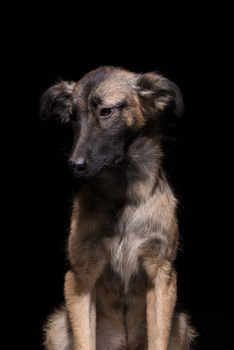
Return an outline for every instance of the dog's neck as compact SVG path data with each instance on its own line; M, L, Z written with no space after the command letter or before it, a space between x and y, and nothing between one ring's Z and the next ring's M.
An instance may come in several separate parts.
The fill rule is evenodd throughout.
M158 139L148 135L144 135L136 139L133 143L129 148L128 155L128 159L127 176L128 182L127 195L130 200L138 202L146 200L150 196L152 195L158 183L161 174L162 152L160 143Z
M112 202L112 204L116 203L127 202L138 204L143 201L147 200L153 193L161 176L161 167L162 153L160 143L158 139L153 137L150 135L142 135L134 140L129 147L126 158L123 163L104 172L96 179L92 183L90 187L92 194L102 197L108 203Z

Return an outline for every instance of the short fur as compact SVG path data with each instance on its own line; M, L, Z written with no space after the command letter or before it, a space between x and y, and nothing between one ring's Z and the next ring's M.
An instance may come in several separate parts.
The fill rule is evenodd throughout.
M65 305L50 317L45 328L45 347L50 350L145 350L182 350L189 349L195 333L189 322L187 315L176 310L176 273L173 265L178 243L178 227L176 215L177 201L163 173L162 160L160 121L164 114L169 110L179 116L183 110L182 98L178 87L163 76L156 73L136 74L120 68L112 67L101 67L87 74L78 82L61 82L53 86L44 93L41 100L41 114L45 119L55 115L65 122L71 123L74 130L74 144L70 158L75 176L86 178L74 201L68 247L68 256L72 269L66 273L64 287ZM82 157L86 162L86 168L81 170L73 166Z

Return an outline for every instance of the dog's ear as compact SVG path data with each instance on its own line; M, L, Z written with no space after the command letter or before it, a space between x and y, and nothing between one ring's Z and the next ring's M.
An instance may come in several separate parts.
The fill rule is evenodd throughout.
M68 122L69 118L72 113L72 108L73 90L76 83L73 82L62 81L54 85L44 92L41 98L40 103L40 115L41 119L46 120L53 116L58 117L63 122Z
M183 99L179 89L175 84L168 79L161 75L156 73L147 73L145 74L140 74L138 78L138 92L142 107L144 113L151 115L159 115L165 112L169 109L175 114L179 116L183 114L184 107L183 103Z

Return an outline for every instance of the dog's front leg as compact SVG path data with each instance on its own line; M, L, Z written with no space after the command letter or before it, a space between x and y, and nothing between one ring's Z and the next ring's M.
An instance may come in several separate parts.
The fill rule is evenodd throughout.
M65 300L74 339L75 350L95 350L95 342L96 336L95 331L96 321L95 298L95 288L91 289L81 289L77 282L76 275L71 271L67 271L65 278Z
M88 255L86 247L81 247L80 254L76 255L76 253L74 258L70 254L70 261L74 271L68 271L65 277L65 289L64 287L66 305L74 339L75 350L96 350L96 303L95 286L97 280L103 271L106 264L105 254L100 247L95 251L89 248L89 253Z
M148 342L148 350L167 350L168 348L169 341L173 314L176 301L176 273L170 265L171 264L165 264L162 266L157 268L156 276L150 279L146 297L147 305L147 320ZM150 269L152 273L152 265L150 265Z

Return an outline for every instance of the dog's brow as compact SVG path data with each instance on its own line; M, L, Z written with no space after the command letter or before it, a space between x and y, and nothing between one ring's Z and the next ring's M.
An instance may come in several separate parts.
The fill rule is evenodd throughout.
M128 102L124 99L122 99L118 101L113 101L113 103L109 103L108 99L104 100L100 98L102 97L97 96L93 96L91 99L90 104L91 102L92 107L96 108L100 105L107 106L113 108L123 108L127 106L128 104Z
M127 105L127 102L126 95L121 93L115 94L113 93L112 95L111 93L109 94L104 96L102 100L102 102L103 106L114 107L124 107L122 106Z
M124 108L128 106L128 102L126 100L122 100L118 102L117 102L114 107L119 108Z
M121 109L127 106L128 106L128 102L125 100L113 101L109 101L107 100L106 102L101 105L108 107L109 108L117 108Z

